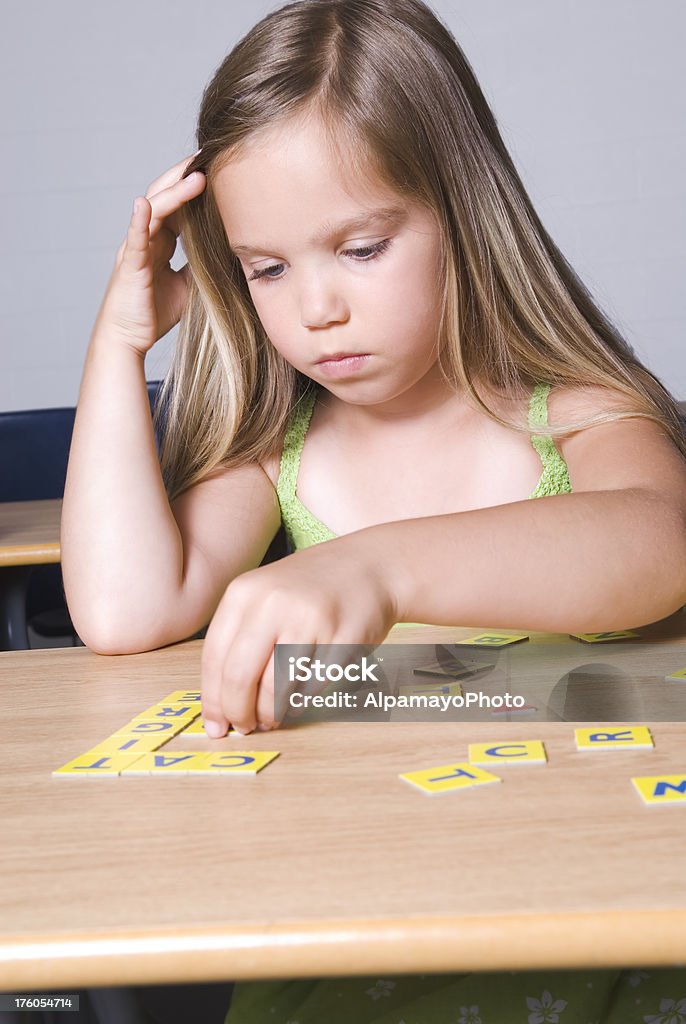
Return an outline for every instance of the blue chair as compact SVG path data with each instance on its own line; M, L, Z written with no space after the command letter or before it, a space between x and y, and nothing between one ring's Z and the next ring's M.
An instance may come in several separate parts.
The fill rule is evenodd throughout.
M75 407L0 412L0 502L12 502L62 498L75 415ZM46 565L31 567L5 567L0 572L0 585L4 590L5 620L1 625L4 636L0 647L15 649L29 647L25 627L9 621L7 609L25 605L25 620L38 635L46 637L71 636L73 644L78 642L65 601L60 565ZM153 409L160 383L148 382L149 401Z

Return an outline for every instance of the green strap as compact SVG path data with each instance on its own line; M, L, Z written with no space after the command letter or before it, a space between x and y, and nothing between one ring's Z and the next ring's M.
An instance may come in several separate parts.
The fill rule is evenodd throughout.
M287 503L295 496L300 457L306 435L314 408L316 394L313 390L306 393L292 410L284 441L283 449L280 464L280 472L277 488L279 498Z
M572 488L567 465L557 449L553 439L549 436L534 433L531 437L531 443L541 459L543 471L537 485L529 498L535 498L572 492ZM531 396L529 408L529 426L533 429L537 426L548 426L548 416L547 401L551 388L551 384L537 384Z
M277 486L277 492L282 518L290 544L296 550L335 538L335 534L324 524L309 512L296 496L297 481L301 454L305 438L313 412L317 394L314 388L304 395L294 409L284 439L284 443Z

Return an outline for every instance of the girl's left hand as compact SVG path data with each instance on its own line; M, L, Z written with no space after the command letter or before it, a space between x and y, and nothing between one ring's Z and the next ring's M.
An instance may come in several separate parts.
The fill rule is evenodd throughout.
M275 706L274 681L274 644L294 644L313 650L319 644L366 644L374 646L382 642L397 619L397 604L389 581L388 566L383 564L379 549L372 543L360 543L360 533L318 544L238 576L228 585L207 631L202 656L202 702L204 726L209 736L224 736L230 724L241 733L249 733L259 725L270 727L279 724Z

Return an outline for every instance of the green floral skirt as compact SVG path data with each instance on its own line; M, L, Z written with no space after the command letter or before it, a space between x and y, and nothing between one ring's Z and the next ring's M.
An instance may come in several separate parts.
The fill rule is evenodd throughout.
M226 1024L686 1024L686 972L683 968L657 969L515 972L425 975L274 981L236 984Z

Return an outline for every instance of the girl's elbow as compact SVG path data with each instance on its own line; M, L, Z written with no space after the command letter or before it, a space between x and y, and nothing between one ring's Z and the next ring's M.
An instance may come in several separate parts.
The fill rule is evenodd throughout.
M131 633L125 630L118 630L109 626L104 628L95 624L80 627L75 622L75 627L80 638L86 647L94 654L107 656L128 655L143 653L154 649L159 645L137 637L132 637Z
M180 638L167 639L160 636L159 628L155 629L139 620L135 623L121 619L114 615L101 614L100 616L80 616L72 612L72 620L75 630L86 647L95 654L109 656L140 654L154 650Z

